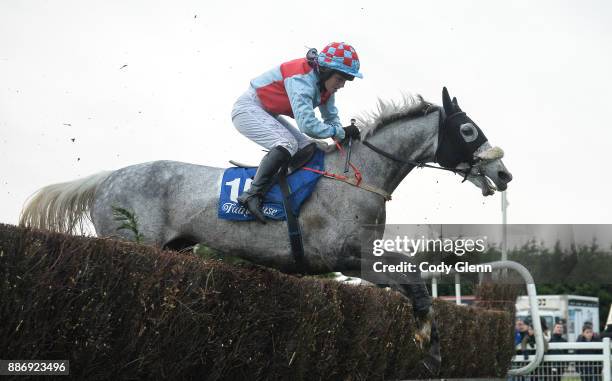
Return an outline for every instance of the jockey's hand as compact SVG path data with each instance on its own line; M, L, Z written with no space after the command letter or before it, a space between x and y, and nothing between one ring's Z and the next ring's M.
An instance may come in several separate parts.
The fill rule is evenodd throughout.
M360 132L358 128L354 125L350 125L346 127L342 127L345 133L345 139L351 138L355 138L360 141Z

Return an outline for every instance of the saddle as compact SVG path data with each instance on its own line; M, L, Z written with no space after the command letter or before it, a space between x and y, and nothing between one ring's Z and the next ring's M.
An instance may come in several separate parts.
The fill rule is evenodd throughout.
M291 191L292 211L294 215L298 215L300 207L312 193L322 174L300 168L306 166L315 170L324 171L324 153L313 145L310 145L294 156L288 170L287 178L288 186ZM234 162L238 166L225 169L221 182L218 209L218 218L236 221L249 221L255 219L244 206L238 203L238 195L248 188L256 171L257 167ZM278 174L274 180L275 184L268 190L263 199L263 214L268 218L274 220L285 220L287 215L284 210L283 196L278 182L279 178Z
M300 169L306 165L320 170L324 169L323 161L324 157L323 152L317 149L317 145L313 142L300 150L294 155L288 165L280 169L271 183L275 184L265 196L262 211L268 217L274 219L286 219L291 251L296 262L297 272L304 273L306 269L301 229L298 219L300 206L311 194L321 175ZM219 218L246 220L247 213L242 205L228 206L232 204L224 200L224 185L235 186L238 178L238 184L242 183L244 173L232 180L226 181L232 176L229 168L224 174L219 205ZM265 202L269 202L276 188L280 188L282 212L277 207L271 206ZM256 167L229 160L234 165L244 171L248 170L254 172ZM242 215L240 218L227 218L228 212L235 211ZM249 220L254 218L248 214Z
M287 175L289 175L296 171L305 165L311 160L317 149L317 144L313 142L300 149L295 155L293 155L287 169ZM230 163L235 166L241 168L256 168L256 165L250 165L246 164L233 160L229 160Z

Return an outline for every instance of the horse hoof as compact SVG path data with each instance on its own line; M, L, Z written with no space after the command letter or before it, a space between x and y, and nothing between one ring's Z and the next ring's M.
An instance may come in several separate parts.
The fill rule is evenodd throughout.
M431 353L430 352L422 362L426 369L430 372L432 376L438 376L440 372L441 366L441 357L439 353L436 355Z
M429 337L416 333L413 339L416 345L420 350L424 350L426 346L429 341Z
M417 328L414 337L414 339L418 346L422 349L430 342L431 338L432 325L433 317L433 311L431 307L427 314L421 318L416 318L417 324Z
M439 337L435 323L432 323L432 328L430 340L430 344L429 350L422 362L423 364L433 376L438 376L441 368L441 364L442 360L441 355L440 341Z

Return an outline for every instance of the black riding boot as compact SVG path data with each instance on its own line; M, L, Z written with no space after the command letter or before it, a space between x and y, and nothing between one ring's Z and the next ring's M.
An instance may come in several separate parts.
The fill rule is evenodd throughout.
M271 186L275 176L279 169L290 161L291 155L287 149L281 146L276 146L269 151L262 159L249 189L244 191L238 198L239 203L246 206L250 212L259 221L264 224L266 223L265 217L261 210L263 197Z

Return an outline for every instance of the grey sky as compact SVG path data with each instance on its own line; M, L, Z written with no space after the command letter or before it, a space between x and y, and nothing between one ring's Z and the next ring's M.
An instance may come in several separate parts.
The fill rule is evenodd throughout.
M229 117L233 101L246 89L251 78L284 61L305 55L307 45L320 49L333 40L353 43L361 59L364 79L351 82L337 94L337 105L346 124L353 115L374 109L377 97L399 100L402 92L419 93L432 102L441 103L441 88L445 85L493 143L506 150L505 164L515 177L509 188L509 223L612 223L609 200L612 130L608 113L612 80L612 4L608 1L353 1L265 2L145 1L0 1L0 222L16 224L21 207L29 195L42 186L151 160L166 159L225 167L229 158L255 163L262 155L260 147L238 134ZM416 169L398 188L388 206L388 223L500 223L500 195L483 199L479 189L450 174Z

